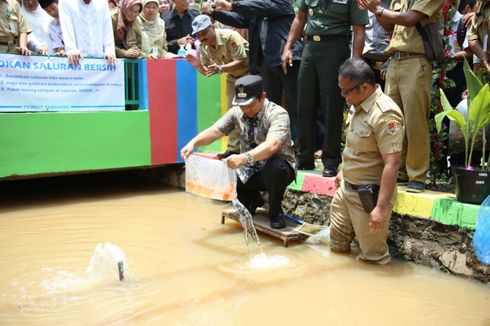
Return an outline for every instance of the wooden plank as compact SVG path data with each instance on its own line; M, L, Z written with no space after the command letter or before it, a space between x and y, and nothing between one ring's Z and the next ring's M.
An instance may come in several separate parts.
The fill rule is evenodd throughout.
M291 241L295 241L302 240L307 238L307 236L294 230L297 226L299 225L286 219L286 227L281 229L274 229L270 227L270 222L269 218L264 210L259 209L253 217L253 224L257 231L273 236L282 240L285 247L288 247L288 243ZM238 213L233 209L231 208L223 211L222 216L221 223L224 224L226 218L228 218L239 222L239 218Z

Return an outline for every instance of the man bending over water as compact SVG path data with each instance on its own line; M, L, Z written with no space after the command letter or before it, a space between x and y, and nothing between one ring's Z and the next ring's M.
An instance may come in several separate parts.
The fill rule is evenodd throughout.
M232 108L212 126L200 133L181 149L181 155L184 160L191 154L195 147L207 145L224 136L234 131L240 136L240 153L229 156L226 160L227 166L237 170L238 177L237 188L238 198L253 216L257 208L264 203L259 191L267 191L269 195L269 213L271 227L277 229L284 228L286 225L281 205L286 187L294 180L295 170L295 161L291 138L290 123L288 113L284 108L268 100L262 86L262 77L255 75L249 75L235 80L235 95Z

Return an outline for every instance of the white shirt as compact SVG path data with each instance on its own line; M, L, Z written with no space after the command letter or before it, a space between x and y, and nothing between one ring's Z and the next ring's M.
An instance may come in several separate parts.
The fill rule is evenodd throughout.
M57 49L61 48L64 49L65 47L59 19L53 19L49 26L49 31L53 49Z
M48 54L54 54L49 33L48 27L53 18L49 16L39 4L36 9L32 12L26 9L26 7L22 5L22 9L24 16L31 26L33 31L28 35L28 45L29 49L37 53L43 45L48 48Z
M59 0L59 13L60 21L66 52L77 50L85 57L103 57L106 55L111 55L115 56L115 48L111 17L107 0L91 0L88 5L81 0Z

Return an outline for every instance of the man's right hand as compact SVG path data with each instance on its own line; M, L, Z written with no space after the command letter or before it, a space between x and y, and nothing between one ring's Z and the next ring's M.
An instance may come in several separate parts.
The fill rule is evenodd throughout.
M337 188L340 188L342 179L343 179L343 173L341 169L340 168L336 176L335 180L335 184Z
M177 40L177 43L180 47L180 45L184 45L184 46L189 43L192 44L194 43L194 39L189 35L187 35Z
M285 48L281 59L282 67L282 69L285 75L287 74L288 65L290 67L294 66L293 65L292 58L293 58L292 51L289 49Z
M79 51L77 50L72 50L67 53L68 60L69 64L76 66L79 66L81 61L82 57Z
M180 154L182 159L186 160L192 153L194 149L194 144L191 142L189 142L181 149Z
M197 68L199 67L200 63L197 53L195 50L188 50L185 58L191 65Z
M23 55L30 55L32 54L32 50L31 52L27 47L23 46L20 46L15 48L16 52Z

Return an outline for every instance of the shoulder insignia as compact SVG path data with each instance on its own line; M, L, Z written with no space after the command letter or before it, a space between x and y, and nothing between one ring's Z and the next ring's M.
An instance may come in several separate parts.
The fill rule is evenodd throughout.
M392 120L389 120L387 123L387 129L389 134L393 135L395 134L397 130L397 126L396 121Z

